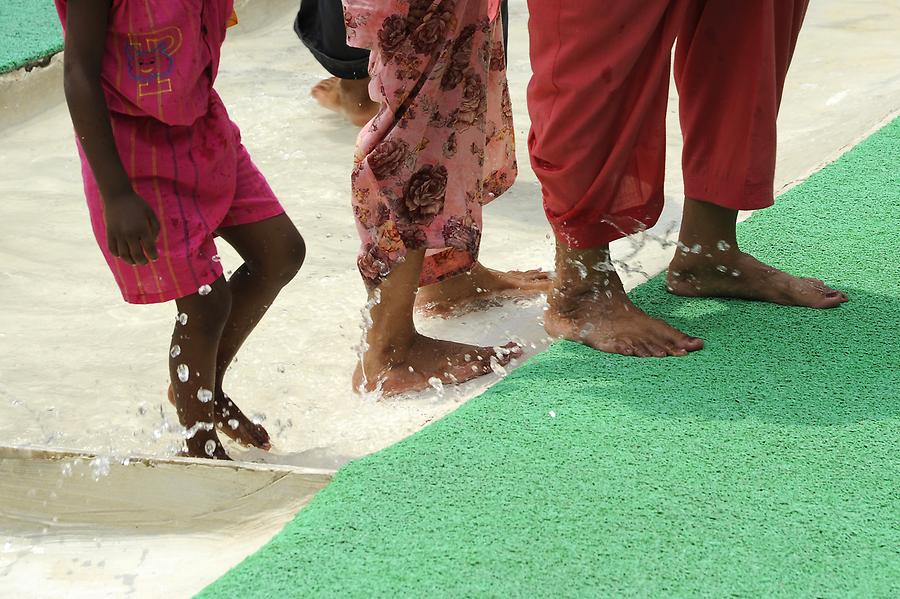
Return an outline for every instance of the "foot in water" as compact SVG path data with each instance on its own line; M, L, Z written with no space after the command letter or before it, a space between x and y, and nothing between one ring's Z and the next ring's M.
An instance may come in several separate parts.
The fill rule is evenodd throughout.
M477 262L470 272L418 289L416 300L416 307L419 312L434 317L446 317L454 314L488 307L503 299L531 297L549 293L553 285L550 274L539 270L502 272L486 268Z
M667 287L671 294L688 297L714 297L733 298L820 309L836 308L849 300L847 295L826 285L823 281L813 278L803 278L791 275L763 263L752 256L726 244L721 244L712 252L698 254L679 250L668 268Z
M559 245L557 249L557 276L554 289L549 296L548 309L545 314L545 328L550 336L582 343L603 352L640 357L656 357L683 356L703 348L703 340L685 334L661 320L649 316L631 302L619 277L609 259L608 246L579 251Z
M459 384L490 373L496 368L508 365L510 361L523 355L521 347L512 342L500 347L481 347L434 339L416 333L408 345L404 344L403 351L378 352L371 349L367 351L353 376L353 385L355 390L369 393L379 390L383 397L424 390L437 386L437 380L442 385Z
M326 109L339 113L356 126L361 127L367 124L379 111L380 105L370 99L368 91L368 78L357 80L349 80L332 77L319 82L311 89L311 96Z
M271 443L269 435L263 426L250 420L230 398L220 391L216 396L214 406L215 426L218 431L224 434L239 444L246 447L255 447L267 451L271 449ZM174 390L170 384L168 391L168 400L175 406ZM217 449L224 453L220 443Z

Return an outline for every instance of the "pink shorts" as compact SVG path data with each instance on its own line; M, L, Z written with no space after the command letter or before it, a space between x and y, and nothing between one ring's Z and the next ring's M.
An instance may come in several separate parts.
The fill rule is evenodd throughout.
M135 190L155 211L161 228L157 243L159 260L147 265L134 266L110 254L107 244L103 203L92 172L82 152L82 168L88 205L94 234L125 300L136 304L159 303L190 295L221 277L223 272L213 238L220 228L258 222L284 213L283 208L242 144L239 129L229 118L220 98L213 92L207 114L188 127L171 126L149 117L134 117L114 113L112 123L118 150Z

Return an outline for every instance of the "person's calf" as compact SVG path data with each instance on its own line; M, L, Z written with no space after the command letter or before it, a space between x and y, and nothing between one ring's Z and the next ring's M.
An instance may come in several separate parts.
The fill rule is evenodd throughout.
M231 295L225 280L221 278L208 287L203 287L196 293L177 300L178 314L169 351L169 364L173 398L181 424L185 429L185 453L190 456L229 459L215 432L214 400L216 388L216 356L220 339L231 310Z

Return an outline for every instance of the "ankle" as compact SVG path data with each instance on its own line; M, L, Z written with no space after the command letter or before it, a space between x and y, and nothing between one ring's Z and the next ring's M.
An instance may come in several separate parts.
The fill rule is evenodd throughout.
M366 340L367 346L363 356L363 362L367 369L370 367L385 368L397 363L405 361L418 334L416 329L410 331L402 330L385 331L380 333L372 329L368 334Z
M200 457L211 457L224 449L219 439L213 423L197 422L193 426L184 428L186 437L184 443L186 449L189 455Z

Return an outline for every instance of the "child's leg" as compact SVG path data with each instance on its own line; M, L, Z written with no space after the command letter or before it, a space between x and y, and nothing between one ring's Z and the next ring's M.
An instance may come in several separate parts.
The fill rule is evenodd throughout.
M181 424L188 429L190 436L186 441L186 454L195 457L212 457L218 459L229 459L217 436L214 426L214 391L216 387L216 357L222 334L231 309L231 294L225 280L222 276L211 285L212 291L204 296L197 293L176 300L179 316L174 329L169 363L173 397Z
M445 384L461 383L491 372L493 359L502 366L521 354L521 349L512 342L500 348L481 347L428 338L418 333L413 322L413 312L418 284L424 258L424 250L408 251L405 261L397 264L379 286L371 291L370 298L378 297L371 310L372 325L367 334L365 351L354 375L354 388L372 392L380 386L385 396L427 389L435 378Z
M259 322L282 288L296 275L305 258L305 245L301 236L285 213L259 222L223 228L217 233L240 254L244 261L227 282L231 297L231 310L218 346L215 386L218 421L223 431L239 442L265 449L270 447L269 436L263 427L250 421L224 393L222 384L226 371L244 342Z

